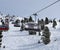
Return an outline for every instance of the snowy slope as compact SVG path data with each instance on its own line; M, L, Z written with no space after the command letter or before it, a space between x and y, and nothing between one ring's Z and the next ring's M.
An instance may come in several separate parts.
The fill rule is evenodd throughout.
M3 50L60 50L60 25L59 27L60 23L58 21L58 26L57 24L56 29L52 28L52 23L51 23L48 25L47 26L49 27L51 34L51 42L47 45L45 45L42 43L39 44L37 43L39 39L40 41L40 36L36 35L29 35L27 31L25 31L21 32L19 27L15 28L17 27L13 27L13 26L10 22L10 26L9 24L10 28L9 31L5 32L3 32L3 40L2 38L3 42L2 40L2 46L0 49ZM4 45L5 47L4 49L3 47Z

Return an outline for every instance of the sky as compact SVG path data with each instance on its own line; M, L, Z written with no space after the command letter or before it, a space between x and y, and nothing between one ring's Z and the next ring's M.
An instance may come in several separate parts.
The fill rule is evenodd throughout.
M0 0L0 9L1 13L6 14L14 15L22 17L28 17L32 14L41 9L47 6L48 5L49 5L54 2L58 0ZM44 10L38 14L37 18L42 18L46 17L53 18L60 18L60 2L57 3L48 8Z

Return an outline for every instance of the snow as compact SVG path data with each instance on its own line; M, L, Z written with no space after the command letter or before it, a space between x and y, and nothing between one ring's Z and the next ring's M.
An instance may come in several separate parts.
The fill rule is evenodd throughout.
M9 28L10 26L9 31L3 32L2 45L2 46L0 49L3 50L60 50L60 25L59 27L60 23L58 21L56 28L57 29L52 28L52 23L48 24L50 25L45 25L48 26L51 33L51 42L49 44L45 45L42 43L38 44L38 40L41 40L41 36L35 35L29 35L27 31L20 31L20 28L18 27L14 27L13 24L10 23L9 26ZM5 47L4 49L3 47L4 45Z

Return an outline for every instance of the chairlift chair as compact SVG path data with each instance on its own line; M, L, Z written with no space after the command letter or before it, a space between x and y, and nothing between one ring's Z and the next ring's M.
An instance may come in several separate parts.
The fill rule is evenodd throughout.
M38 28L38 24L33 22L32 23L28 23L24 25L26 26L23 28L27 31L36 31L36 32L40 31L40 28Z

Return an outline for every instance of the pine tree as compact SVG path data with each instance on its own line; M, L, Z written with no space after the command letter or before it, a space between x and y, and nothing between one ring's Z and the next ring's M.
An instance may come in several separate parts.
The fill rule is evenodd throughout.
M20 22L20 20L18 18L15 22L16 24Z
M28 18L25 18L24 16L24 21L27 22L28 22Z
M21 20L21 23L24 23L24 20Z
M40 32L41 31L40 28L40 22L39 24L40 20L38 18L38 25L39 33L39 37L41 35Z
M24 22L23 24L24 20L21 21L21 26L20 31L23 31L24 29Z
M31 16L29 18L29 22L32 22L33 20Z
M39 20L38 18L38 25L42 26L40 27L42 31L44 28L45 24L43 19Z
M60 23L60 18L59 21Z
M57 24L57 23L54 18L53 23L53 27L54 29Z
M44 28L44 21L45 20L41 19L41 30L45 29Z
M42 33L43 38L43 42L44 44L48 44L50 41L50 33L48 27L45 27L43 31L43 35Z
M3 26L5 24L3 20L4 19L1 20Z
M45 20L45 24L48 24L49 22L48 18L46 16Z

